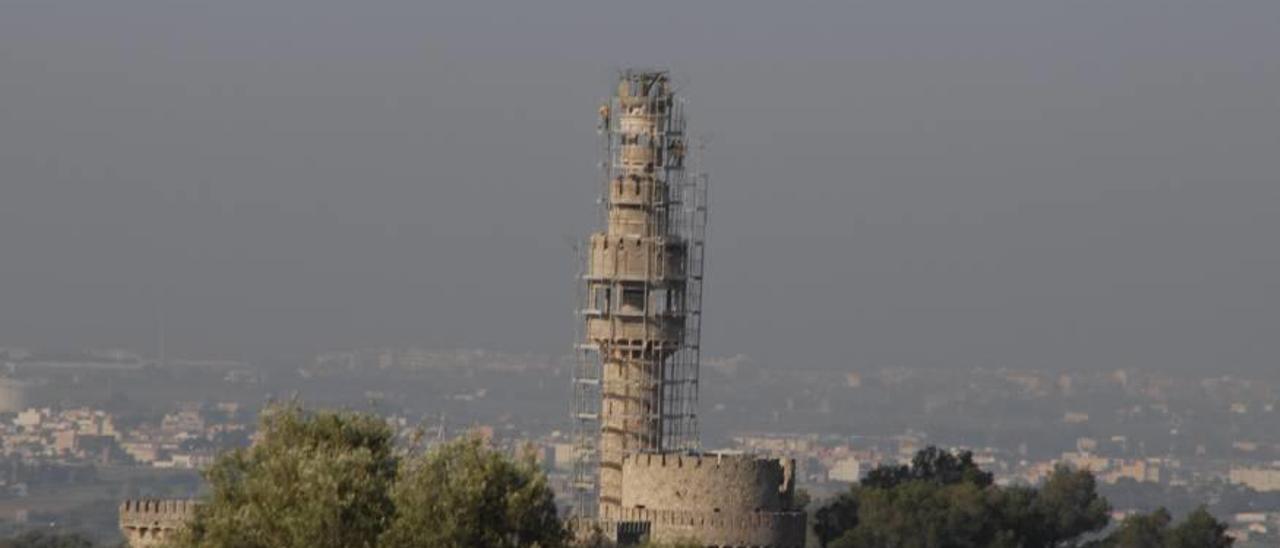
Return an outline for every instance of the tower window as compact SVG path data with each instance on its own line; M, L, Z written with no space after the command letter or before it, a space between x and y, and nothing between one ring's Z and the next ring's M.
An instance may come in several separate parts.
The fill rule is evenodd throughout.
M644 309L645 303L645 291L641 288L623 288L621 308L625 311L640 311Z

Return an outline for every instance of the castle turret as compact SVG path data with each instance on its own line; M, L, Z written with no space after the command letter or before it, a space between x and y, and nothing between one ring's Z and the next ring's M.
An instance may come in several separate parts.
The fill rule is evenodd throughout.
M119 525L129 547L134 548L144 548L162 545L193 518L198 507L198 502L191 500L136 499L123 501L119 507Z

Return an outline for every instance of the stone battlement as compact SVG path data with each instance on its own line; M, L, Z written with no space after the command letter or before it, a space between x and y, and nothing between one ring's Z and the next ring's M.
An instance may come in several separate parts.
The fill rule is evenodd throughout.
M694 468L709 467L747 469L785 467L784 461L780 459L761 458L753 455L741 454L707 453L634 453L624 456L624 462L633 467L640 468Z
M611 511L608 517L610 521L621 522L646 522L658 525L680 525L702 527L711 527L731 529L752 529L777 526L793 519L797 516L803 516L803 512L760 512L730 513L702 511L656 510L637 508L624 508Z
M119 507L120 514L122 518L127 515L131 517L142 518L173 518L184 519L192 515L200 505L199 501L188 499L130 499L122 502Z
M688 512L706 511L733 514L783 512L790 509L794 491L794 461L790 459L762 458L753 455L735 454L634 453L625 456L622 465L622 497L619 504L622 508Z
M119 507L119 524L129 546L133 548L139 548L159 545L193 518L200 505L198 501L186 499L138 499L123 501Z

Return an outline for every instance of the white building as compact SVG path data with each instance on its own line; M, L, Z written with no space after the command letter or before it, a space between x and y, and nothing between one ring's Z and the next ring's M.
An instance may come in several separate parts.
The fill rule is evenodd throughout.
M859 481L861 476L861 468L860 461L855 458L850 457L836 461L831 467L828 472L828 480L833 481L851 483L855 483Z

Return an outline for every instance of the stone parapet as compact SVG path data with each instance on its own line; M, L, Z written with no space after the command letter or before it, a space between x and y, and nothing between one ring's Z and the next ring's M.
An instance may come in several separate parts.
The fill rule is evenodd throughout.
M608 201L613 206L649 208L666 204L668 188L666 184L650 175L629 174L629 175L615 177L610 183Z
M623 481L621 507L626 508L644 508L655 510L746 512L779 512L791 508L794 486L794 460L763 458L750 455L725 454L637 453L628 455L623 459L622 472Z
M683 281L686 251L685 242L665 237L618 236L611 233L598 233L591 236L589 253L588 276L595 279L613 279L621 281Z
M193 519L199 506L199 501L183 499L139 499L123 501L119 507L119 524L128 544L131 548L140 548L158 546Z

